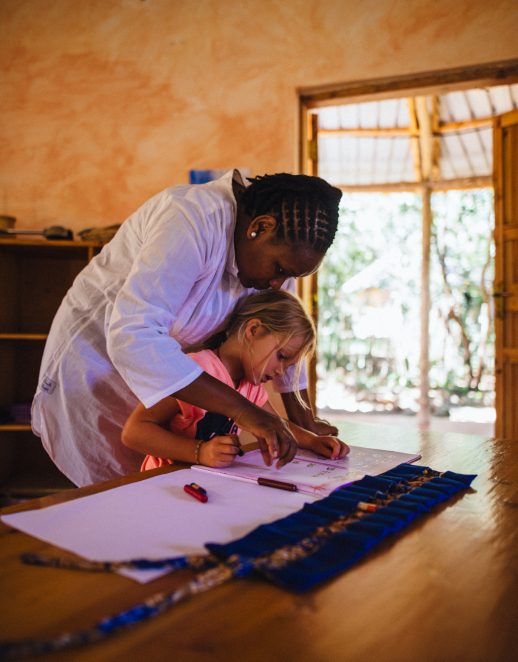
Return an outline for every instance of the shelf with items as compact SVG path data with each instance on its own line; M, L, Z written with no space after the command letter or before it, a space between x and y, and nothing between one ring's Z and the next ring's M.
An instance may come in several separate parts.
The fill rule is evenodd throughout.
M79 254L86 253L88 262L104 247L104 242L90 241L74 241L35 239L20 239L8 237L0 235L0 246L10 247L12 250L27 254L33 250L38 251L40 248L46 251L53 250L55 255L59 254L68 257L75 251Z
M2 238L0 240L0 494L20 494L40 495L69 488L73 485L55 467L41 445L41 441L31 433L29 407L37 387L43 349L55 314L76 276L102 248L103 243L95 242Z

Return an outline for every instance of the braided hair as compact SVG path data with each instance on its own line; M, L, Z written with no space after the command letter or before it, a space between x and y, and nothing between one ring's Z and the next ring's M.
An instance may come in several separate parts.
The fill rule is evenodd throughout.
M319 177L284 173L249 178L250 185L243 194L242 199L246 215L255 217L263 215L271 215L278 221L277 238L291 245L304 244L318 253L325 253L332 243L337 229L338 219L338 208L342 193L338 188L332 186Z

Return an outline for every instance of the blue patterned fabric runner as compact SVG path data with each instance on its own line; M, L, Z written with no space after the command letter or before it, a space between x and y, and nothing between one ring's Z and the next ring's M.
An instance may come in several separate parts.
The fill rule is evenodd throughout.
M303 509L280 520L259 527L242 538L227 544L205 544L209 552L222 561L237 557L242 559L244 566L250 568L246 561L270 554L285 547L285 563L279 562L277 568L268 562L253 565L255 569L282 588L295 592L304 591L350 566L386 537L402 529L437 504L448 499L456 493L469 487L476 476L447 472L440 474L427 467L403 464L379 476L367 476L352 485L339 489L320 501L305 505ZM380 504L375 512L361 514L361 518L344 525L344 530L334 524L357 511L359 501ZM306 538L310 541L305 547L306 553L297 548L298 542ZM319 540L319 529L323 532Z

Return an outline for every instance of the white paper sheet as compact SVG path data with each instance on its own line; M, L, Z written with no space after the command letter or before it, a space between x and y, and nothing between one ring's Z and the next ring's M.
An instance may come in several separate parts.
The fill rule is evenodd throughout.
M350 446L350 452L344 459L333 461L317 455L311 451L300 449L292 462L277 470L274 465L266 467L259 450L248 452L241 458L237 458L230 467L220 469L203 466L193 466L192 468L205 473L213 473L243 480L256 481L259 476L297 485L298 490L309 495L324 497L343 485L347 485L367 475L378 475L402 463L415 461L422 456L399 452Z
M244 536L259 525L277 520L301 509L306 502L315 500L306 495L265 488L252 483L222 479L208 473L202 477L198 472L187 469L174 472L39 510L29 511L2 516L2 521L12 527L92 561L118 561L142 558L153 559L207 553L204 544L209 542L226 543ZM166 574L170 570L122 570L120 574L144 583ZM185 493L182 486L195 481L208 491L209 501L203 504Z

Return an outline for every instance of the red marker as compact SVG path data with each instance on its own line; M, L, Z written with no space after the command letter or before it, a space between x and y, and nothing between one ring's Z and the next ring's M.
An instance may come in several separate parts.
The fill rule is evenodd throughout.
M184 490L189 494L200 501L204 503L208 501L208 497L206 491L195 483L191 483L190 485L185 485Z

